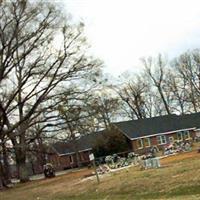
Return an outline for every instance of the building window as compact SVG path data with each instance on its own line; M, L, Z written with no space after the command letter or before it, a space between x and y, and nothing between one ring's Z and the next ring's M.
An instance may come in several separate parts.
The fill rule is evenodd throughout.
M182 132L178 132L177 135L177 140L183 140L183 137Z
M182 141L182 140L186 140L190 139L190 135L189 131L180 131L182 132L178 132L177 135L177 140Z
M146 147L150 147L151 145L151 143L150 138L144 138L144 143Z
M183 135L183 137L185 140L190 139L190 135L189 131L182 131Z
M71 155L69 156L70 162L71 163L73 163L73 156Z
M170 136L169 139L170 144L173 144L174 142L174 137L172 136Z
M138 149L142 149L143 147L143 143L142 139L138 139L137 141L137 145Z
M157 143L160 145L168 143L166 141L166 136L164 135L159 135L161 136L157 136Z

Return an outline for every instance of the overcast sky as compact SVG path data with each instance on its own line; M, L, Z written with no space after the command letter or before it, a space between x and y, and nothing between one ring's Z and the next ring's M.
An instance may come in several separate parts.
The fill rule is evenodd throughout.
M137 71L141 69L140 58L146 56L152 56L156 55L160 52L166 54L169 59L189 49L198 48L200 47L200 0L61 0L64 4L66 11L70 12L76 20L81 20L85 23L87 36L92 46L92 50L96 56L102 59L106 65L106 71L116 76L126 70Z

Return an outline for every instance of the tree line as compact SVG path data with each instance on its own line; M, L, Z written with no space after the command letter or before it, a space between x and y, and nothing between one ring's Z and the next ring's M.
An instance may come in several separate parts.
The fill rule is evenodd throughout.
M161 54L154 58L150 57L141 59L144 67L141 73L136 75L121 85L112 86L118 95L120 100L122 104L122 109L128 118L133 119L138 119L157 116L163 115L176 114L186 114L200 111L200 106L199 102L200 94L200 49L194 49L194 50L185 52L173 60L169 61L163 56Z

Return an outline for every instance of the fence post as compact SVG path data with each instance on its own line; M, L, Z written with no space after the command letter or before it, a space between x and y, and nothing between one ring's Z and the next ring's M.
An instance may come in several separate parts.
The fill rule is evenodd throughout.
M97 180L98 185L100 182L99 176L97 170L97 168L95 162L94 154L93 153L89 155L89 158L91 162L92 160L94 171L95 169L95 173Z

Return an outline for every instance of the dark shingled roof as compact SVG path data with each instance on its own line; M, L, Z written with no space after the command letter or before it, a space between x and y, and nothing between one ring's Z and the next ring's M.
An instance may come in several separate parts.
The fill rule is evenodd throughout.
M195 114L180 115L182 116L174 115L168 115L150 118L136 120L126 121L115 123L113 123L123 134L132 139L145 136L162 133L170 132L183 129L196 128L200 128L200 113L193 113ZM89 149L91 149L97 140L104 134L105 134L105 131L102 131L94 133L83 136L77 140L77 147L78 151L83 151ZM60 155L71 154L75 152L74 146L71 140L67 142L59 142L52 144L53 149Z
M200 126L200 113L193 113L195 114L179 115L181 116L175 115L168 115L150 118L136 120L126 121L115 123L113 124L123 133L127 136L132 139L145 136L156 134L169 132L183 129L194 128L194 127L199 128Z
M95 133L94 133L83 136L76 140L77 150L79 151L83 151L88 149L92 149L93 146L98 139L99 138L101 137L104 132L105 131L100 131ZM56 152L61 155L63 154L63 155L67 154L71 154L75 152L74 146L72 141L67 141L69 142L57 142L51 145Z

